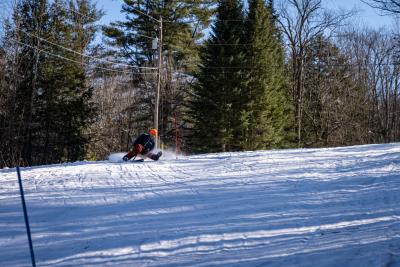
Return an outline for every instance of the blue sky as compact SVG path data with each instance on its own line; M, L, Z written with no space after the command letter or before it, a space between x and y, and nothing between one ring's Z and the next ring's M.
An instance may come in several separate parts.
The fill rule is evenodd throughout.
M359 10L358 14L350 20L360 26L361 25L365 25L372 28L378 29L382 27L389 28L393 28L393 24L394 20L393 17L387 15L385 16L381 16L379 11L370 7L366 4L359 0L322 0L323 5L327 8L334 10L342 9L347 10L355 9ZM97 7L102 9L105 13L105 14L100 23L104 25L108 24L113 21L120 20L124 20L124 14L121 13L121 6L123 2L122 0L97 0ZM0 0L0 18L4 18L6 16L10 14L10 4L7 4L13 0ZM276 4L280 0L275 0Z
M382 15L382 12L376 9L372 8L360 0L322 0L324 6L330 9L335 10L343 9L346 10L351 10L353 9L358 10L357 14L350 20L354 23L358 23L376 29L383 27L388 28L393 28L394 18L386 14L387 15Z
M352 20L352 22L355 22L360 25L365 25L376 29L382 27L389 28L393 28L393 17L387 15L385 16L381 16L379 11L370 7L366 4L359 0L322 0L323 5L327 8L334 10L342 9L347 10L357 9L359 11L356 16ZM106 14L101 21L102 24L107 24L113 21L124 19L124 15L120 13L121 7L123 0L97 0L97 6L102 9L103 9ZM280 2L276 0L275 3Z

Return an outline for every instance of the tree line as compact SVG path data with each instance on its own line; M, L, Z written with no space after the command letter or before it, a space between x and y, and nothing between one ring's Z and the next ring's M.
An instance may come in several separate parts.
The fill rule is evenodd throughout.
M87 159L92 160L103 159L112 151L127 151L132 138L153 126L157 84L160 80L159 131L162 148L174 147L176 130L179 130L181 149L187 153L234 151L297 147L325 147L390 142L397 142L400 137L400 124L399 115L400 41L398 32L380 31L352 26L349 22L354 13L332 13L323 9L321 0L284 0L280 2L257 0L189 0L177 1L123 0L122 11L126 18L101 27L98 23L103 14L91 0L17 0L11 17L4 23L0 51L0 167L20 165L29 166ZM365 2L390 14L399 12L399 1L371 1ZM161 44L162 58L158 53Z

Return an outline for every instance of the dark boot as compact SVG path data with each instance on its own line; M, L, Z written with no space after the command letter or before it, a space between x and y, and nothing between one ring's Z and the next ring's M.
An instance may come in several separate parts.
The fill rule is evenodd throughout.
M148 156L153 160L156 161L161 157L162 153L160 150L157 154L152 154L151 152L151 155Z

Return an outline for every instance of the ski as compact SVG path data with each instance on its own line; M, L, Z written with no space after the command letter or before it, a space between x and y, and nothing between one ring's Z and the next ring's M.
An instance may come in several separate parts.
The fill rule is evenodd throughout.
M122 162L126 162L127 163L132 162L130 163L135 162L144 162L144 159L134 159L130 160L122 160Z

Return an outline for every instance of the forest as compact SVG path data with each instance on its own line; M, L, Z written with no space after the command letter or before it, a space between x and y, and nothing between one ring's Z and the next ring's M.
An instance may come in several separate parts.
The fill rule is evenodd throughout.
M178 141L180 153L186 154L294 148L329 147L396 142L400 141L400 26L376 30L352 22L358 10L334 11L324 8L322 0L121 0L123 17L105 26L99 23L105 11L98 8L94 0L12 0L9 16L1 23L0 55L0 167L31 166L85 160L103 160L112 152L129 150L132 140L139 134L153 128L158 129L159 149L176 150ZM395 18L400 15L400 0L359 0L386 15Z

